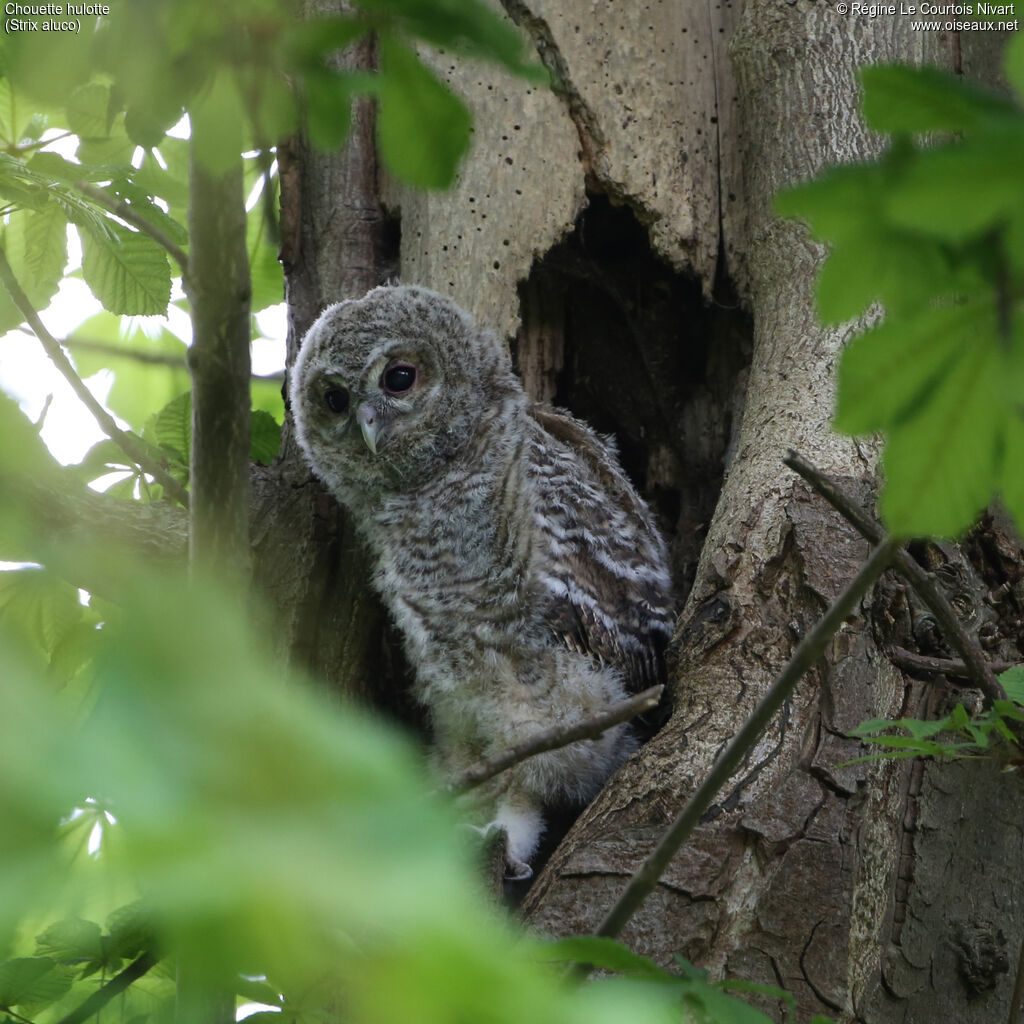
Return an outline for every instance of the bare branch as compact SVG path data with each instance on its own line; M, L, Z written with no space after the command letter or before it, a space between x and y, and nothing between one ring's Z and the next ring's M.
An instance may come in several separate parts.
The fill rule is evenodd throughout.
M511 747L494 757L477 763L462 773L446 787L449 791L464 792L476 787L518 763L544 752L564 747L579 740L595 738L614 726L630 720L658 705L664 686L657 685L615 705L606 711L588 717L570 726L558 726L539 733Z
M94 397L76 372L57 341L41 321L36 311L15 277L4 251L0 247L0 278L10 294L13 301L28 323L43 346L48 356L107 435L143 470L163 486L167 494L187 508L189 501L188 491L141 448L132 437L118 427L113 418Z
M137 212L133 207L86 181L80 180L73 183L80 192L154 240L171 255L180 266L183 278L187 279L189 275L189 263L187 254L165 233Z
M898 667L910 672L926 674L940 674L957 679L974 682L973 673L963 661L925 656L912 652L901 647L896 646L887 651L890 660ZM1019 663L1006 661L992 661L988 663L994 673L1001 673Z
M977 639L965 631L952 607L933 579L906 550L901 548L895 556L894 566L911 584L923 602L934 614L947 640L970 669L972 679L984 695L988 706L996 700L1007 700L1007 696L986 659ZM833 481L829 479L792 449L782 461L803 478L866 538L876 544L885 535L882 527L866 513Z
M802 640L784 669L762 698L748 720L730 742L701 786L695 791L670 827L630 880L619 899L606 916L595 934L615 938L653 890L673 857L695 828L719 791L728 781L754 746L765 728L805 674L823 655L829 642L876 580L889 566L898 549L897 541L887 540L876 548L868 561L833 603L819 622Z

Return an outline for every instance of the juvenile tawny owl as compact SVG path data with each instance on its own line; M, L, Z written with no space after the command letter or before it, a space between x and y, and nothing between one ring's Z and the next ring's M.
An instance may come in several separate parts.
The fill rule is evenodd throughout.
M532 404L515 375L505 346L449 300L420 286L383 287L326 309L306 335L291 375L291 406L300 443L316 475L350 512L377 562L373 581L398 626L416 674L416 695L429 712L440 769L452 775L545 729L593 715L658 679L672 620L666 549L651 515L621 470L613 445L567 413ZM495 778L485 796L495 822L507 830L509 877L525 877L543 827L543 805L563 801L587 801L634 747L628 727L618 726L600 737L532 758Z

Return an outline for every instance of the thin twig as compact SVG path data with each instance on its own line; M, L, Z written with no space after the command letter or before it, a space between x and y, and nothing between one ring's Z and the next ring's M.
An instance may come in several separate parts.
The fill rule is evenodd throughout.
M80 180L73 183L76 189L123 220L132 225L155 241L173 257L180 266L183 278L189 278L189 263L187 254L165 233L140 214L130 205L86 181Z
M463 772L446 787L449 791L464 792L480 785L514 765L538 754L564 747L579 740L595 738L614 726L630 720L658 705L664 686L657 685L615 705L603 712L593 715L570 726L558 726L539 733L509 748L495 757L479 762Z
M167 494L187 507L189 500L188 492L137 444L133 438L119 428L113 418L94 397L74 369L58 342L41 321L36 311L15 277L4 250L0 247L0 279L9 292L14 303L30 325L51 360L79 398L92 414L106 434L145 472L149 474L163 486Z
M129 348L100 341L70 337L63 340L62 344L66 349L93 352L113 358L119 358L154 365L166 366L177 369L188 370L186 355L176 356L170 354ZM251 374L252 380L276 383L283 381L284 372L267 374Z
M655 887L670 861L698 824L715 797L754 747L764 729L791 694L804 675L823 655L829 642L876 580L889 566L898 548L897 541L887 540L876 548L869 559L812 630L803 639L782 672L764 695L745 724L730 742L700 787L696 790L668 830L632 877L619 899L609 912L596 932L598 936L615 938Z
M970 670L971 677L982 692L989 707L996 700L1007 700L1007 696L986 659L978 641L964 630L956 613L933 579L906 550L901 548L895 556L894 566L912 585L924 604L933 612L947 640ZM862 509L833 481L829 479L792 449L782 461L803 478L866 538L873 543L878 543L884 535L882 527Z
M958 679L967 680L974 684L973 674L964 661L926 656L915 653L895 645L887 653L891 661L898 667L911 672L926 674L940 674ZM998 661L990 661L989 665L994 673L1002 673L1020 662Z
M93 352L110 358L125 359L150 365L158 365L187 371L187 361L184 352L179 356L158 352L152 352L141 349L132 349L110 343L70 337L66 337L62 342L63 347L73 351Z
M58 1024L81 1024L98 1013L106 1005L130 985L147 973L158 961L152 953L145 952L92 994L82 1003L59 1021Z

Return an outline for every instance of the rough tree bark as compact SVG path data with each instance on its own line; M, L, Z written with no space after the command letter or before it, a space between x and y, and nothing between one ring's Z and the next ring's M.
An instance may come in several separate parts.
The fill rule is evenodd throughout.
M856 65L894 59L932 63L992 80L994 32L986 38L911 31L908 18L841 18L831 5L802 0L594 5L578 0L505 0L505 6L555 76L553 93L460 61L437 61L476 111L476 145L451 193L418 195L381 180L373 151L371 108L358 109L346 151L325 157L296 140L280 149L283 251L290 315L290 353L323 304L362 292L393 274L441 289L509 337L528 388L617 433L625 463L670 532L682 608L676 635L671 718L575 823L528 894L522 911L533 927L560 934L591 931L820 612L853 575L867 547L780 462L792 445L868 499L876 468L877 446L829 433L836 353L858 325L823 331L813 317L813 276L823 254L799 227L772 217L773 193L832 164L872 156L879 147L857 118ZM886 628L897 621L898 590L855 615L675 860L624 936L635 948L667 963L677 951L717 972L782 985L810 1012L863 1022L1005 1019L1020 950L1023 811L1019 779L985 764L843 763L859 750L844 734L869 716L926 715L949 696L937 682L905 678L885 656ZM254 580L268 602L279 649L350 694L401 710L402 674L349 523L309 477L286 428L282 459L252 475ZM186 525L182 509L127 506L79 488L42 460L47 471L11 481L39 510L26 543L44 548L51 530L130 537L141 553L170 562L184 560ZM1005 580L1020 619L1022 552L996 518L963 546L988 591ZM94 565L80 583L102 593L104 567ZM368 43L344 57L365 67L374 60ZM306 0L309 11L333 6L332 0Z
M829 432L836 354L858 325L824 331L813 318L813 277L823 253L798 226L772 216L774 191L833 164L872 156L880 146L857 118L856 65L898 59L991 76L993 40L912 31L905 17L842 18L831 5L809 0L594 5L580 0L504 0L505 9L553 72L554 92L442 55L437 62L476 113L476 143L451 193L423 195L384 182L375 161L370 107L359 107L343 153L319 155L298 139L281 147L282 247L290 315L289 354L324 304L360 293L394 274L443 290L509 338L528 388L617 434L626 466L670 532L681 602L671 679L673 715L574 824L529 892L522 911L533 927L559 934L591 931L815 619L857 570L867 546L781 464L792 446L869 500L878 447ZM1022 874L1024 817L1019 778L978 764L845 763L859 748L843 734L869 716L923 715L947 698L939 684L904 677L886 657L882 632L899 592L854 615L675 861L623 936L637 949L667 963L678 951L718 972L785 986L802 1010L862 1022L1006 1019L1024 920L1016 879ZM309 477L286 427L282 458L251 479L254 580L268 602L279 649L349 694L401 710L402 674L350 523ZM92 492L63 489L59 516L45 480L15 481L39 509L39 544L51 523L100 537L128 529L140 549L172 562L184 558L185 512L153 507L128 511ZM974 533L965 548L987 584L1020 582L1022 552L998 530ZM364 44L343 59L372 66L372 45ZM304 0L307 11L335 8L338 0Z
M836 354L859 325L823 330L813 317L813 279L823 253L798 225L779 222L771 211L776 190L834 164L873 156L881 145L859 122L855 67L893 59L967 69L989 65L974 42L939 32L911 32L908 18L844 19L831 6L802 0L749 0L744 4L621 4L506 0L505 7L554 74L555 92L535 89L494 70L439 58L436 64L475 108L476 144L452 192L425 196L379 180L363 120L341 163L301 151L282 163L285 219L292 217L297 249L286 253L294 340L321 303L360 291L386 272L385 209L401 221L401 277L443 290L509 337L529 389L617 432L627 466L673 533L674 565L685 602L677 629L673 716L577 821L528 895L523 912L534 927L560 934L593 930L635 867L787 659L797 640L856 571L867 546L780 463L791 445L869 498L878 447L829 432ZM868 605L850 621L671 867L624 937L636 948L666 962L679 951L717 971L787 987L804 1011L861 1021L987 1020L1005 1013L1012 986L1023 912L1012 881L1021 870L1019 781L982 765L844 764L859 748L843 734L865 718L916 712L938 699L934 685L903 678L879 649ZM329 654L308 658L360 693L391 676L363 629L376 616L358 584L362 566L338 521L292 467L291 501L320 516L320 534L304 537L302 562L287 561L288 589L316 563L322 576L295 617L319 624L292 642L308 653L330 632ZM281 516L278 492L268 491L261 516ZM341 553L339 576L323 570Z

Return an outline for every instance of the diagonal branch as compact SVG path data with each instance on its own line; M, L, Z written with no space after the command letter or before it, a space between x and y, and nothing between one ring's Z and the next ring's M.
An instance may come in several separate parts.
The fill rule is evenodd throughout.
M887 539L875 549L870 558L813 629L800 643L785 668L761 699L748 720L730 742L700 787L695 791L665 834L632 877L619 899L609 912L596 932L598 936L615 938L653 890L673 857L693 831L719 791L728 781L755 745L764 729L794 690L806 672L821 658L833 636L880 575L888 568L898 549L897 541Z
M989 706L995 701L1009 699L986 658L978 641L963 628L956 613L933 579L905 549L900 548L894 559L894 568L909 581L924 603L935 616L946 638L962 659ZM877 544L884 535L882 527L858 506L834 481L829 479L792 449L783 461L823 497L867 539Z
M154 240L170 254L180 266L183 278L187 279L189 275L189 262L187 254L165 233L140 214L128 204L86 181L80 180L75 182L75 188L83 194Z
M167 494L183 505L188 507L189 497L187 490L141 448L131 436L119 428L113 418L95 398L78 375L57 341L42 322L32 304L18 282L2 248L0 248L0 279L9 292L14 303L25 318L42 344L49 358L68 382L77 396L89 410L107 435L143 470L163 486Z
M146 952L140 956L88 997L85 1001L60 1020L57 1024L82 1024L90 1018L98 1014L101 1009L130 985L144 975L157 963L157 959L152 953Z
M478 786L511 767L538 754L561 748L579 740L595 738L614 726L630 720L657 706L664 688L661 684L657 685L615 705L605 711L586 718L569 726L558 726L539 733L509 748L493 758L479 762L463 772L446 786L449 791L464 792Z

